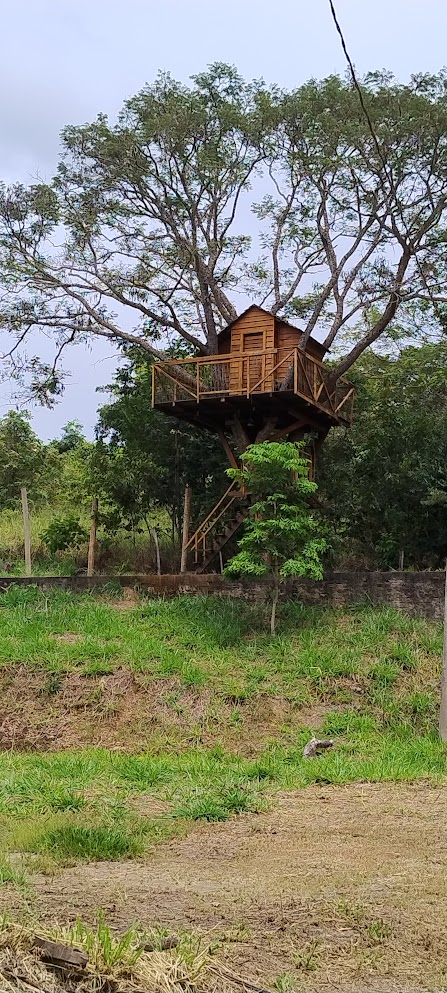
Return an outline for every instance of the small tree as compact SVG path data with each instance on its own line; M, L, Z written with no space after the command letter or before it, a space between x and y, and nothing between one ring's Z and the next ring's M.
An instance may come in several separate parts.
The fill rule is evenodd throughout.
M297 444L265 442L248 447L242 458L242 469L227 469L227 474L251 495L252 501L249 518L243 537L239 542L239 551L226 566L225 573L231 576L259 576L270 575L272 579L272 603L270 623L271 633L275 634L276 612L281 580L289 576L309 576L315 579L322 579L321 555L327 546L325 540L317 535L319 524L310 511L307 499L318 488L308 477L309 464L301 452L304 443Z

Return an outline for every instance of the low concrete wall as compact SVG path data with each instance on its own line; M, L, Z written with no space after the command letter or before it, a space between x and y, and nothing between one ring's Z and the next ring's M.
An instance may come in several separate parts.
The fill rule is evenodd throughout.
M323 581L319 582L303 579L291 580L284 584L282 598L297 599L307 604L341 606L366 601L372 604L387 604L415 615L420 615L440 620L443 616L444 590L444 572L338 572L328 573ZM0 591L11 585L36 585L43 589L58 588L76 590L100 589L110 584L141 589L153 596L173 596L183 594L212 594L258 600L265 598L269 585L262 581L254 583L231 581L219 575L187 575L157 575L48 577L0 577Z

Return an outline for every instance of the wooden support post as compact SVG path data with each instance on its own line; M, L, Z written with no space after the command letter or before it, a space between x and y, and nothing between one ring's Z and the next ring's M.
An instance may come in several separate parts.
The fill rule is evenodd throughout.
M239 464L228 442L223 430L219 430L218 435L222 445L229 460L231 466L236 469L239 468Z
M28 505L27 490L24 486L21 489L21 497L24 528L24 538L25 560L25 576L30 577L32 573L31 568L31 552L30 529L29 509Z
M447 741L447 564L446 562L445 583L444 610L444 624L443 647L441 682L440 706L439 719L439 735L442 741Z
M404 550L401 550L399 553L399 571L403 571L404 567Z
M156 528L152 528L151 531L152 539L153 537L156 553L157 571L157 575L161 576L161 563L159 542L158 535Z
M87 575L89 577L94 575L95 563L96 541L97 524L98 514L98 498L92 498L91 517L91 522L89 542L88 552Z
M191 498L192 492L191 488L188 484L185 489L184 502L182 545L180 572L184 574L187 570L187 549L186 547L188 543L189 535L191 512Z
M288 435L300 429L305 426L307 422L306 418L301 418L293 422L286 427L274 432L267 440L275 442Z

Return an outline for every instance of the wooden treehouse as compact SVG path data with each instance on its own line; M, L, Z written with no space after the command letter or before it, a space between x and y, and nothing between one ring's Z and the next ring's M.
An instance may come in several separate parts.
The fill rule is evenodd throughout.
M155 408L218 434L231 464L237 466L237 458L227 438L231 436L239 453L255 441L297 440L310 434L313 439L309 449L310 474L313 474L315 454L332 425L351 425L355 389L343 378L332 384L329 371L323 362L327 350L316 340L310 337L304 349L299 346L304 332L258 306L251 306L218 334L218 354L186 359L159 361L153 365L152 397ZM189 540L196 570L204 571L220 562L222 567L224 548L233 537L248 513L249 501L231 485L217 505Z

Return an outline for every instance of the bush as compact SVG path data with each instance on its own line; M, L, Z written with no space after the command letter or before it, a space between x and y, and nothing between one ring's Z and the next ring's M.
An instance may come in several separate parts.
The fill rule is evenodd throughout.
M41 538L51 554L61 551L76 547L88 540L88 534L74 515L63 517L55 518L41 534Z

